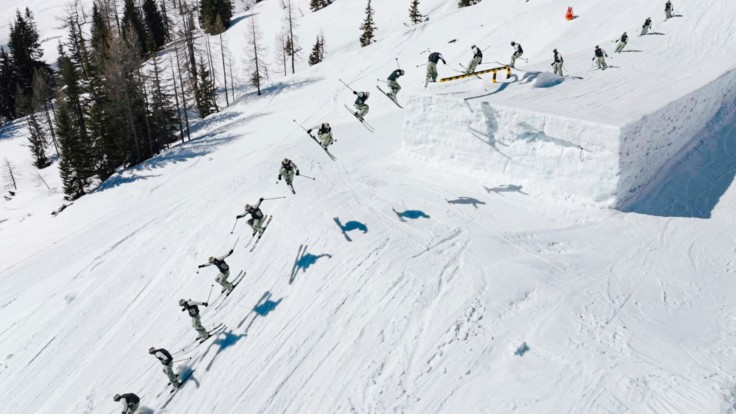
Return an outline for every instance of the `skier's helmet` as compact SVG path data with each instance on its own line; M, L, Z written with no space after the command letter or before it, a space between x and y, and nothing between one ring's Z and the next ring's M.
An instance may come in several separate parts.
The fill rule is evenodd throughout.
M513 40L511 43L511 46L515 46L516 44Z
M214 263L216 259L214 258L216 257L209 257L208 261L210 262L208 263Z
M119 401L121 398L122 397L118 394L115 394L113 398L114 401Z
M330 129L330 125L329 123L325 123L323 124L324 128L329 129Z
M471 48L471 49L475 49L476 47L476 45L472 45Z
M370 92L366 91L365 93L365 97L368 98L370 96Z
M181 306L184 306L186 304L186 300L185 299L181 299L179 302L180 307Z
M149 354L154 354L156 351L155 347L150 347L149 350Z
M557 49L554 49L553 52L556 53L558 52Z
M399 69L399 74L404 75L405 73L406 72L402 69Z
M252 207L250 204L246 204L245 206L245 210L248 211L249 211L253 208Z
M286 158L282 160L282 165L288 165L290 162L291 161L287 158Z

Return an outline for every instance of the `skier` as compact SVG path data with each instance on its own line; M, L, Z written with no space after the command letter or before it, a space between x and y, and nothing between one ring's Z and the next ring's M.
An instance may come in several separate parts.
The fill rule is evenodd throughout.
M474 73L476 68L482 61L483 56L482 52L477 46L473 45L470 50L472 50L474 55L469 64L467 69L466 74Z
M355 116L362 120L369 110L369 106L365 103L369 97L370 93L366 91L362 92L353 91L354 94L358 96L354 104L354 106L358 111L354 113Z
M651 26L652 22L650 17L646 19L642 27L641 36L647 35L649 30L651 29Z
M670 0L668 0L665 6L666 20L673 17L673 11L674 13L673 6Z
M563 58L556 49L553 50L554 58L554 62L550 65L553 66L553 71L555 75L563 76L563 73L562 68L564 63L564 59Z
M438 74L437 69L437 65L440 60L446 65L446 61L439 52L434 52L429 55L428 59L427 68L425 88L429 82L436 82Z
M199 336L198 338L205 339L209 337L207 330L202 326L198 308L197 305L208 306L208 302L201 302L189 300L181 299L178 304L183 307L182 311L187 311L192 319L192 324L195 330L198 332Z
M291 189L294 194L295 192L292 183L295 175L298 176L300 175L297 165L292 161L286 158L282 162L278 178L279 182L283 177L285 179L286 183Z
M523 50L521 45L512 41L510 46L514 47L515 51L511 57L511 61L509 66L513 68L515 67L515 61L523 55Z
M235 217L238 219L242 218L250 214L252 218L247 222L253 230L253 237L258 232L263 233L263 228L261 227L265 217L263 213L259 208L260 204L263 202L263 198L260 198L258 203L254 207L247 203L245 206L245 212Z
M226 255L219 257L209 257L208 264L203 264L198 266L198 268L202 268L207 267L212 265L216 266L220 273L218 275L215 281L223 287L223 293L225 290L230 291L233 289L233 284L227 280L229 276L230 272L228 264L224 260L228 257L234 252L232 248Z
M171 385L176 388L180 387L181 384L178 380L178 375L174 373L173 366L173 357L165 348L157 349L154 347L149 348L149 354L153 355L160 361L163 366L163 371L167 376L169 380Z
M608 57L606 52L597 45L595 48L593 61L595 59L598 69L605 70L607 67L607 65L604 57Z
M127 393L123 394L115 394L113 398L115 402L119 402L122 398L123 402L123 409L122 414L135 414L140 404L140 398L136 395L132 393Z
M395 101L398 93L401 89L401 87L397 81L397 79L405 74L404 70L400 69L397 69L390 74L387 80L387 83L391 90L388 95Z
M319 125L311 128L307 130L307 133L311 135L311 130L317 130L317 134L321 143L322 147L326 149L335 141L331 133L331 126L327 123L323 123Z
M617 40L618 44L615 50L616 53L619 53L623 50L626 45L628 41L628 36L626 32L624 32L621 37Z

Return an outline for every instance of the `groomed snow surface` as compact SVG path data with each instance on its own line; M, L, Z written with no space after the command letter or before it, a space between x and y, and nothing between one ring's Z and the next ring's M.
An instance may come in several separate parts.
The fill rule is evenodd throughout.
M379 43L362 49L356 45L364 2L341 0L314 14L301 0L300 39L306 50L320 30L326 34L328 61L310 68L302 62L296 76L275 76L262 98L242 88L237 103L195 125L192 140L113 177L55 217L48 214L63 202L55 165L41 172L50 190L34 175L22 120L2 128L0 154L19 168L19 195L0 206L0 412L118 413L114 393L135 392L145 411L188 413L271 412L725 412L736 409L735 262L736 52L735 1L675 2L677 17L663 23L663 3L626 0L573 4L577 19L564 22L566 4L553 0L489 0L460 11L448 0L421 1L430 22L406 28L408 2L374 0ZM178 358L178 371L194 374L172 399L159 363L146 352L151 345L177 352L195 341L190 319L176 304L180 298L205 300L217 273L211 268L196 270L209 256L225 254L235 243L235 253L227 260L234 272L246 270L245 280L225 302L201 311L206 328L224 322L226 330ZM487 48L484 62L508 62L511 39L524 45L526 59L507 81L501 73L497 84L474 78L424 87L425 49L442 51L449 65L439 65L440 77L468 61L472 43ZM251 19L257 19L267 43L282 23L279 1L269 0L239 15L224 39L243 80L243 40ZM229 233L244 203L286 195L261 206L274 220L253 254L244 249L251 233L242 221ZM372 93L368 120L377 131L369 134L343 107L355 98L337 79ZM313 125L329 120L336 136L334 163L291 120ZM407 72L399 98L407 109L401 110L376 91L375 84L395 69L397 56ZM291 157L312 180L297 177L294 196L276 178L282 158ZM548 74L552 48L559 48L571 77L561 79ZM609 71L593 71L590 60L596 42L609 51ZM58 36L50 14L38 13L41 37ZM613 55L614 41L625 30L632 36L626 52ZM651 15L655 34L638 38L638 27ZM7 23L14 5L6 4L1 18Z

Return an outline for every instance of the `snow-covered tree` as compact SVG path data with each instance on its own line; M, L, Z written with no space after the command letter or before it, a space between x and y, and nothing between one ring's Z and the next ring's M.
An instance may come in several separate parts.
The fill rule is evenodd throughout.
M363 23L360 27L362 33L360 37L360 43L362 47L368 46L374 42L375 36L375 32L377 28L374 22L373 15L374 17L374 11L371 4L371 0L368 0L365 13L367 14Z

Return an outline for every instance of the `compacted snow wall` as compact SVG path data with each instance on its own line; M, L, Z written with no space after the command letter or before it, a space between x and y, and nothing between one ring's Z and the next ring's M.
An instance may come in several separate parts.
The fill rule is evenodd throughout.
M520 185L526 191L584 203L590 202L615 209L634 202L658 182L658 177L700 140L707 139L707 131L721 108L733 106L736 99L736 71L731 71L704 87L638 120L623 126L608 125L572 118L497 105L485 102L438 96L413 97L408 104L403 130L404 149L408 155L432 168L480 177L489 188L502 185Z

